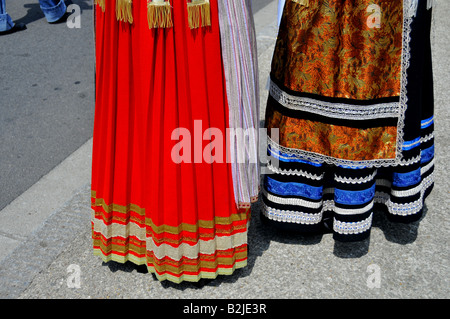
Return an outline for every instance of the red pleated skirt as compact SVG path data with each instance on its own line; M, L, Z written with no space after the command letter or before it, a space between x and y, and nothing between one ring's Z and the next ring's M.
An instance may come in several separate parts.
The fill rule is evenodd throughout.
M140 265L145 264L159 280L184 281L196 281L202 278L214 278L220 274L232 274L235 268L245 267L247 260L247 227L250 211L236 206L230 165L226 160L226 151L211 164L212 152L207 151L212 139L208 139L208 129L213 128L224 134L214 136L225 146L228 110L219 31L217 0L211 0L211 26L197 29L189 28L185 1L172 1L173 28L149 29L147 19L147 1L133 1L133 24L117 21L114 8L96 9L96 97L92 173L92 222L94 254L102 257L104 261L131 262ZM184 160L181 164L174 154L180 155ZM115 6L112 0L108 5Z

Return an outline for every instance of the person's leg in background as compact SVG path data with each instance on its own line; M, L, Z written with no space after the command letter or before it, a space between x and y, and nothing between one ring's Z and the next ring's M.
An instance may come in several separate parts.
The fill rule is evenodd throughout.
M27 28L24 24L16 24L13 22L11 18L6 11L6 7L5 0L0 0L0 35L22 30Z
M0 0L0 32L8 31L14 27L14 24L11 18L7 13L6 11L5 0Z
M67 7L64 1L65 0L39 0L40 6L40 7L46 18L49 23L52 23L60 21L65 15L66 11L67 11Z

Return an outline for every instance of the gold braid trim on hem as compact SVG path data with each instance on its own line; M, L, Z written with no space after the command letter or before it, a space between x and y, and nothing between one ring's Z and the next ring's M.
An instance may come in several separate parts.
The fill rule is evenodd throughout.
M199 228L203 228L212 229L217 227L217 225L230 226L232 232L241 229L239 223L250 219L251 215L251 207L242 207L239 212L231 214L230 216L225 217L215 216L213 220L200 220L195 224L189 224L183 223L177 226L165 225L155 225L151 218L145 216L145 209L135 204L122 205L114 204L107 204L104 199L96 197L96 191L91 190L91 194L92 220L97 219L102 219L107 225L112 224L113 220L122 221L122 217L110 215L114 212L125 214L127 214L131 211L137 213L143 219L145 219L145 225L151 228L155 233L160 234L165 232L172 234L179 234L183 231L193 232L197 232ZM94 207L101 207L101 212L96 211ZM128 221L129 217L124 217L123 222Z
M150 261L149 264L147 257L138 257L130 253L123 255L116 254L112 252L107 255L99 248L94 248L93 255L101 258L103 262L107 263L112 261L124 264L129 261L139 266L146 265L149 273L153 273L159 281L163 281L167 280L176 283L180 283L184 281L193 282L197 282L202 279L214 279L221 275L231 275L238 269L246 267L248 263L246 252L238 252L232 257L225 259L231 259L224 264L204 261L194 265L185 264L178 267L162 264L164 265L159 265ZM212 267L207 271L204 267L206 266ZM192 274L185 274L188 272Z
M160 274L153 266L147 266L149 272L154 273L159 281L163 281L167 280L178 284L184 281L191 282L197 282L203 279L216 279L220 275L225 275L230 276L234 274L235 270L246 267L247 265L247 260L242 260L244 261L239 261L234 264L232 268L219 268L214 272L202 271L197 275L184 274L179 277L173 275L169 273L164 273Z

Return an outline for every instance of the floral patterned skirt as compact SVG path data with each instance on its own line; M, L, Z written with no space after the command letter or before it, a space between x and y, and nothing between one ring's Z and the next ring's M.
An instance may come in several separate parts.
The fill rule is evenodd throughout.
M345 241L363 240L369 236L375 211L384 210L393 221L408 222L420 220L424 209L424 202L433 185L434 155L434 128L433 81L430 40L431 12L426 0L418 0L418 7L412 8L408 1L381 1L378 6L367 0L350 1L320 0L299 1L288 0L285 6L272 63L270 88L266 111L265 126L269 131L268 150L270 172L264 176L262 218L274 226L308 232L331 230L336 240Z

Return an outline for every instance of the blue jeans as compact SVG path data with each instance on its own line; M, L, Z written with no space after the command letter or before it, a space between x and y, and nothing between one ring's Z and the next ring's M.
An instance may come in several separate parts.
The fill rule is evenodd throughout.
M54 22L58 20L63 16L67 9L65 4L63 0L39 0L40 7L46 18L48 22ZM0 0L0 32L7 31L12 28L14 24L11 18L6 11L5 0Z

